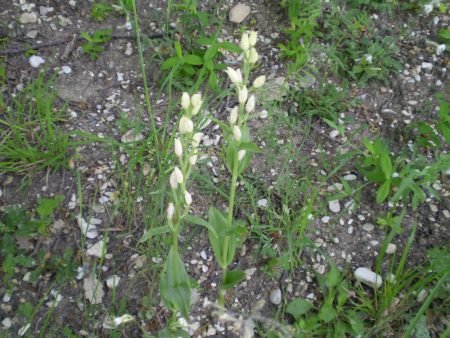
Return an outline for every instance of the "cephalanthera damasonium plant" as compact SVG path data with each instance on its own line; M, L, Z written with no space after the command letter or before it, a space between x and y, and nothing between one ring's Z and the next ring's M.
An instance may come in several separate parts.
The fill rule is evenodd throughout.
M254 80L253 85L249 87L249 79L251 71L255 66L259 57L255 47L257 39L257 33L253 31L242 35L240 46L243 52L242 69L235 69L228 67L226 71L231 81L237 97L238 104L231 108L227 123L218 122L224 131L226 143L226 162L227 168L231 175L231 182L229 192L229 201L227 214L213 207L209 207L208 222L198 220L190 216L190 221L206 226L208 230L208 236L216 258L222 270L222 280L219 292L219 304L224 305L226 291L241 281L245 276L244 272L236 270L228 271L228 267L233 261L237 247L241 244L246 233L245 223L234 218L234 208L237 182L238 178L248 165L251 158L251 154L258 151L258 147L250 141L250 135L247 122L255 116L254 112L256 103L256 97L253 91L265 84L265 76L258 77Z
M171 189L171 200L168 204L166 212L167 226L165 229L172 234L172 242L165 265L160 277L160 293L167 307L172 311L175 317L178 311L184 317L188 319L191 293L189 277L179 254L178 245L178 239L183 223L184 218L189 214L190 206L192 202L192 195L187 189L187 184L192 168L196 164L198 156L198 149L202 135L200 132L195 132L195 126L192 118L197 115L202 105L202 101L201 94L195 94L190 97L188 93L183 93L181 101L181 105L183 109L183 114L179 121L178 132L178 137L174 139L174 150L178 163L172 170L169 181Z

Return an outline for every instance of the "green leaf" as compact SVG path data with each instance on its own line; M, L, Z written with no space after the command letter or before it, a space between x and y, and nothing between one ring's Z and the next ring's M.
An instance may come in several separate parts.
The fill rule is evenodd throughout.
M388 180L392 177L393 169L391 161L389 156L387 153L383 153L380 158L380 164L383 171L385 175L387 180Z
M338 269L335 265L331 265L331 267L330 271L326 276L326 283L328 288L330 289L337 285L339 283L341 275Z
M241 53L241 48L237 45L233 43L225 41L220 43L219 44L219 48L221 48L227 50L231 52L237 53Z
M330 305L328 304L324 304L319 313L319 318L326 323L327 323L333 320L336 316L336 312L334 308Z
M210 61L216 56L218 52L218 48L217 45L213 45L207 49L203 57L205 61Z
M184 58L185 63L192 65L201 65L203 64L203 60L200 56L192 54L188 55L187 54Z
M175 41L174 44L175 50L178 57L179 58L181 59L183 55L182 52L182 50L181 45L179 41Z
M313 306L308 301L299 298L294 300L287 306L286 311L286 312L290 314L297 320L301 317L299 316L305 315Z
M391 188L391 180L388 180L384 182L379 188L376 195L376 201L377 203L381 203L386 199L390 192Z
M208 83L211 89L218 91L217 90L219 89L218 84L218 80L217 76L215 72L211 71L209 76Z
M255 153L259 153L260 151L259 147L256 144L252 142L241 142L239 146L239 150L244 150Z
M162 70L166 70L170 68L173 68L175 65L179 64L181 60L178 57L174 56L175 57L171 57L164 61L164 62L161 67Z
M140 239L139 242L140 243L144 242L155 236L157 236L170 232L170 227L168 226L161 226L163 227L152 228L144 232L144 233Z
M55 197L51 198L43 198L39 199L38 204L38 208L36 209L40 217L45 218L51 216L54 212L60 205L64 199L64 196L60 195L56 195Z
M245 272L237 270L234 270L227 272L225 281L224 282L221 286L222 291L223 290L227 290L233 287L242 281L245 277Z
M175 250L171 247L163 270L160 277L160 292L166 306L173 311L180 311L183 316L188 319L190 303L190 294L191 296L190 288L189 277L182 261L178 253L174 252Z
M188 222L206 227L208 230L212 232L215 237L217 237L218 236L216 231L214 227L209 224L211 223L209 223L203 219L197 216L191 215L186 215L184 218L184 220L188 221Z

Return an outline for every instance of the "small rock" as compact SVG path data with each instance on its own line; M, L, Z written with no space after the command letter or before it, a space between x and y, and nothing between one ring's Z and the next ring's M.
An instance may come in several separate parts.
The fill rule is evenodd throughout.
M91 246L86 252L89 256L100 257L102 256L104 242L105 241L101 240L100 241Z
M268 200L264 198L265 199L261 199L257 201L257 206L260 208L267 208L268 202Z
M430 206L429 204L429 207L431 211L431 212L436 213L438 212L438 209L436 205L431 204Z
M268 111L264 109L265 110L262 110L259 116L261 119L266 119L268 116Z
M427 70L431 70L433 68L433 64L432 63L424 62L421 64L421 68Z
M230 22L236 23L240 23L244 21L250 13L251 8L245 4L239 3L233 7L230 11L229 14L229 18Z
M94 274L91 274L90 276L84 279L83 284L83 288L85 292L85 296L87 300L88 299L91 304L100 304L102 303L102 299L105 293L104 292L102 283L96 278Z
M42 57L34 55L29 58L29 64L34 68L38 68L41 64L45 63L45 61Z
M67 66L63 66L62 65L61 70L64 74L70 74L72 71L71 67Z
M54 9L55 8L51 7L40 6L39 11L41 16L47 16L47 14L54 11Z
M123 143L136 142L140 141L144 139L144 137L142 133L136 133L135 129L132 129L127 132L121 137L121 142Z
M386 254L392 254L396 252L397 248L397 246L395 244L391 243L389 243L386 249Z
M96 238L98 235L98 233L95 225L91 224L90 224L84 220L81 216L82 215L77 215L76 218L78 224L83 235L85 235L87 238L92 239Z
M362 229L368 232L372 231L374 229L374 225L370 223L365 223L362 227Z
M321 218L321 221L326 224L327 223L329 222L330 218L329 216L325 216Z
M118 276L116 275L114 275L110 277L106 280L107 287L111 289L116 288L119 283L121 278Z
M12 323L11 319L7 317L8 318L5 318L2 320L2 324L5 329L9 329L12 325Z
M38 31L36 30L30 30L32 31L28 31L26 34L26 37L33 39L35 39L38 33Z
M279 305L281 303L282 295L281 290L279 288L275 288L277 289L272 290L269 297L272 304Z
M27 11L20 16L19 21L23 24L25 24L36 23L38 19L37 13L33 12L28 13Z
M339 135L339 131L337 130L332 130L329 134L330 138L334 138L333 139L337 137Z
M334 213L339 213L341 209L341 208L340 204L338 200L331 200L333 201L329 201L328 206L330 211L332 211Z
M368 269L364 267L359 267L361 268L357 268L354 272L354 278L360 282L373 287L376 288L380 287L382 284L382 277L369 269Z
M357 176L353 174L349 174L344 176L344 180L349 181L355 181L357 178Z

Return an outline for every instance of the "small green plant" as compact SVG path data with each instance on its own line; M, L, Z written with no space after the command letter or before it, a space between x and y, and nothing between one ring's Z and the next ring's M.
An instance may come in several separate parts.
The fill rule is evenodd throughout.
M200 38L197 43L201 46L208 46L204 48L197 48L188 54L183 54L182 48L179 41L174 41L174 48L177 55L167 58L162 65L161 69L165 71L169 71L169 78L174 78L188 86L193 86L195 90L199 89L201 85L206 79L210 88L216 91L219 91L217 72L225 69L226 65L218 61L222 54L221 50L227 50L233 52L239 51L239 47L229 42L217 42L217 33L209 38ZM192 79L196 75L197 79L194 83Z
M295 320L294 326L300 336L341 337L361 335L364 331L364 324L362 316L356 311L349 306L351 285L344 279L344 275L338 270L336 266L331 265L331 269L325 276L317 275L318 281L324 297L321 305L318 308L308 301L298 298L289 303L286 308L286 312L293 316Z
M281 2L282 6L287 7L288 15L291 26L283 31L287 37L287 43L280 43L279 46L283 57L294 60L288 67L290 73L294 72L301 67L306 64L309 58L312 41L314 37L318 19L321 13L320 4L317 0L312 2L301 0L286 0Z
M34 170L40 170L46 168L58 169L67 166L73 144L68 134L60 129L59 124L64 121L65 107L56 107L56 94L52 86L52 80L46 82L44 74L40 74L37 79L27 84L24 90L16 95L0 94L0 112L3 112L0 116L0 171L20 173L30 173Z
M103 22L113 11L114 10L112 6L109 3L105 2L102 2L98 3L94 3L91 8L91 16L96 20L99 22Z
M31 240L38 236L45 236L47 232L47 228L53 219L54 212L59 206L63 200L63 196L57 196L53 198L43 198L38 201L38 207L36 208L37 218L33 218L33 214L16 205L7 207L0 211L0 233L3 235L0 243L0 256L3 262L1 268L7 277L5 281L9 281L14 275L16 266L21 266L32 269L29 280L34 282L41 275L44 270L56 271L60 280L65 275L70 270L73 272L77 268L70 264L73 252L69 250L64 253L63 257L53 256L50 261L43 250L39 251L36 258L29 254L26 248L16 245L16 239L23 238L27 240Z
M105 44L110 41L112 33L112 29L105 29L101 30L96 30L92 36L85 32L81 32L81 36L86 40L82 45L83 52L89 55L89 56L92 61L96 60L101 52L103 52Z

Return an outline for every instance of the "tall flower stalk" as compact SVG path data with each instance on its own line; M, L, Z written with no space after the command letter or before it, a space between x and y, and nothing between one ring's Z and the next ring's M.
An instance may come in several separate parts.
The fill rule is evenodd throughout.
M172 233L172 242L166 262L160 278L160 293L167 307L172 311L175 317L179 310L184 318L188 318L190 301L190 286L189 277L179 254L178 241L185 217L189 214L190 206L192 202L192 195L187 189L187 184L192 168L196 164L198 156L198 149L202 134L197 132L195 134L193 118L198 114L202 105L201 94L195 94L190 97L188 93L183 93L181 101L181 105L183 109L183 114L179 121L178 128L178 136L174 141L174 152L177 158L177 162L172 171L169 180L171 191L171 200L168 204L166 212L167 226L166 230Z
M245 273L241 271L228 269L234 258L237 247L242 243L246 230L244 223L234 218L237 180L239 176L247 167L251 158L250 154L258 151L257 146L250 142L250 135L247 123L254 115L256 96L252 92L263 85L266 77L260 75L249 88L249 79L251 72L258 60L258 54L255 48L257 37L257 32L243 33L240 45L243 52L243 58L242 69L235 69L228 67L226 71L232 83L239 103L231 109L227 124L218 122L224 130L227 147L226 152L226 162L227 168L231 175L231 180L228 203L228 211L225 213L211 206L208 213L208 222L190 218L194 222L208 227L208 236L216 258L222 270L222 279L219 292L219 305L224 305L226 291L236 285L245 277Z

